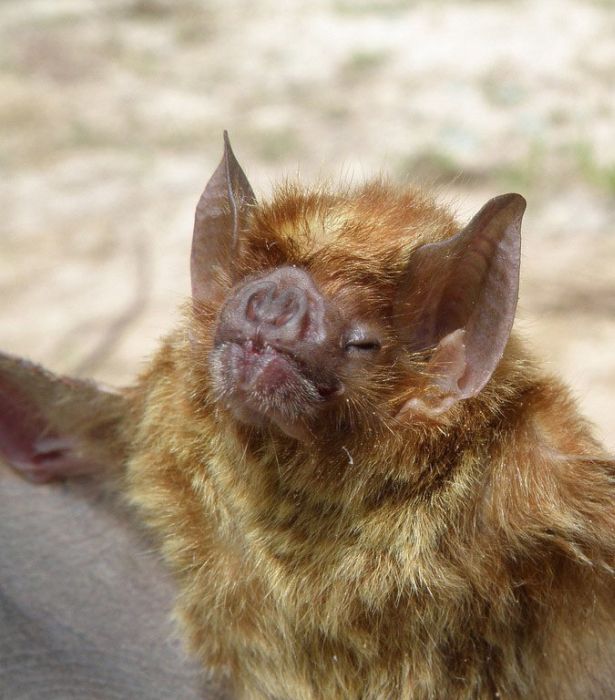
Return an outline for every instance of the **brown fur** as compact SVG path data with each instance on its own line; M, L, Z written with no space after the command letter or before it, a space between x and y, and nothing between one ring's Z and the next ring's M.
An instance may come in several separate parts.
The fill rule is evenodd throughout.
M512 337L496 372L480 395L457 403L437 421L397 412L406 401L427 391L425 356L404 353L395 339L392 300L398 279L410 253L423 243L446 239L458 229L453 218L419 190L400 190L381 182L343 193L306 192L288 185L269 204L254 207L241 253L241 273L252 274L286 263L308 269L321 290L350 317L371 318L387 340L376 362L355 376L345 377L347 393L311 423L309 440L297 441L273 427L262 429L241 425L216 400L207 365L222 300L196 304L187 311L185 324L166 341L135 389L133 414L139 417L126 477L129 498L158 537L163 554L179 581L177 610L193 649L207 666L229 673L241 698L274 700L524 698L563 700L615 697L615 540L614 463L596 443L565 389L537 366L520 341Z

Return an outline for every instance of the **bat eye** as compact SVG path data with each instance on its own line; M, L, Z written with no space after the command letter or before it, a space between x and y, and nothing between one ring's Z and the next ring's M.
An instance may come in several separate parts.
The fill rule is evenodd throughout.
M361 331L352 333L346 340L344 346L345 352L358 353L374 353L381 349L381 343L377 338L370 334Z

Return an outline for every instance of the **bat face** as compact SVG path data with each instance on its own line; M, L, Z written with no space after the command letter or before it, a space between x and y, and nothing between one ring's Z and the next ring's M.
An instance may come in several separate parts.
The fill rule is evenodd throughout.
M382 350L384 339L383 328L364 315L353 316L341 301L324 293L306 267L284 265L267 272L252 276L232 289L219 314L211 362L211 373L217 396L239 420L252 425L263 426L270 420L290 436L302 437L313 422L349 398L349 379L361 374L364 384L370 367L375 368Z
M330 431L360 430L365 424L385 423L407 412L420 419L438 417L459 401L476 395L489 379L503 353L513 319L517 295L519 229L525 201L517 194L493 198L461 232L448 214L416 191L401 192L378 183L347 192L311 193L287 186L268 204L259 206L226 138L224 158L205 189L197 208L191 261L194 310L207 309L210 322L196 332L208 337L209 383L214 397L238 422L261 428L273 425L292 438L303 439Z

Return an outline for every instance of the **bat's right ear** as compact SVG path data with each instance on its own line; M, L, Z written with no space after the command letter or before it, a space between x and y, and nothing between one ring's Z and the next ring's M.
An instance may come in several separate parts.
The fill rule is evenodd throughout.
M125 425L130 415L129 401L123 394L89 381L56 376L40 367L21 358L0 353L0 458L30 481L42 482L85 474L109 473L120 470L126 458L127 450Z
M233 263L238 251L241 233L245 230L250 209L256 202L253 191L232 150L226 130L224 136L224 153L221 162L206 186L199 200L196 211L191 256L191 273L192 295L194 301L206 301L216 294L220 288L226 288L233 283Z
M395 313L400 325L401 339L409 350L430 352L427 368L427 384L423 393L409 400L402 410L434 418L445 412L459 401L476 396L490 379L504 352L513 323L518 294L521 220L525 209L525 200L519 194L506 194L490 200L459 233L441 242L423 245L413 253L398 290Z

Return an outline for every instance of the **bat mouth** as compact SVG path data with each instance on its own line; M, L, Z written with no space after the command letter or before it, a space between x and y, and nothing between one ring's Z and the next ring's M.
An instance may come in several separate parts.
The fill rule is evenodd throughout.
M219 398L241 422L256 425L264 425L268 419L275 423L285 432L295 437L304 432L307 422L323 404L341 392L341 384L336 380L321 380L313 370L300 358L286 350L267 343L258 343L251 339L223 342L215 349L212 358L212 371Z

